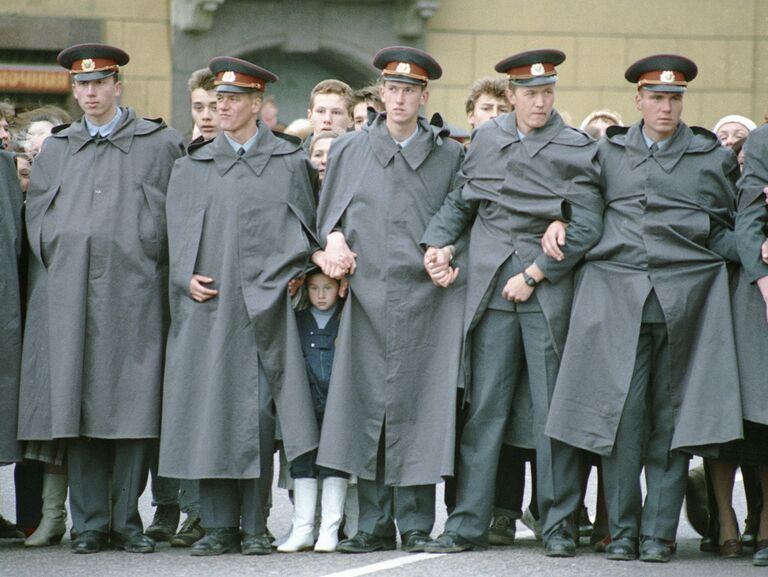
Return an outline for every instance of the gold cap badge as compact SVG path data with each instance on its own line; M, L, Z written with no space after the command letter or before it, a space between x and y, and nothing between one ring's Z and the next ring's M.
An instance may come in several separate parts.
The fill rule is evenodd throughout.
M83 59L81 63L81 67L83 71L93 71L95 68L95 63L93 59L87 58L88 59Z
M541 63L536 63L531 66L530 71L531 75L534 76L540 76L544 74L545 73L545 69L543 64Z
M675 74L674 72L670 70L666 70L661 73L660 77L660 81L664 83L670 83L675 82L676 78L675 79Z
M401 62L397 65L396 70L396 72L406 74L410 74L411 72L411 65L405 62Z
M233 82L236 80L236 76L235 72L231 71L225 71L221 78L222 83L223 82Z

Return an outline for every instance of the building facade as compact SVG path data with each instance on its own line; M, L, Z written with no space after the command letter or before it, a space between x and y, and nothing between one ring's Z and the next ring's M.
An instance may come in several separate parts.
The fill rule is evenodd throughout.
M427 113L439 111L454 125L467 126L463 105L469 84L478 77L494 75L493 65L504 56L529 48L556 47L567 53L567 61L559 67L558 106L576 126L592 109L609 108L620 112L628 124L638 117L633 101L634 89L622 79L625 68L637 58L654 53L675 52L689 56L699 64L699 75L686 98L685 121L711 128L718 118L729 113L743 114L761 123L768 108L768 36L768 3L763 0L583 0L471 0L146 0L39 0L35 2L0 0L0 98L18 102L25 108L48 102L62 104L77 112L65 85L68 79L54 63L57 51L76 42L102 41L123 47L132 57L123 71L125 83L122 101L148 117L163 117L184 133L191 128L187 104L186 80L190 72L205 65L212 56L226 54L253 60L281 76L281 81L269 89L278 101L282 122L306 115L308 92L317 81L334 76L357 88L377 78L370 63L378 48L399 43L427 48L445 68L443 78L432 85Z
M568 58L558 69L559 76L557 106L576 126L592 109L607 108L619 111L628 125L640 117L632 102L636 90L623 79L624 70L637 59L653 54L671 52L688 56L698 64L699 74L685 97L684 121L710 128L725 114L742 114L761 124L768 107L768 5L765 0L643 0L539 0L532 2L521 0L441 0L440 6L428 24L427 47L445 66L445 76L432 89L430 107L444 111L452 123L464 119L463 103L469 84L476 78L494 74L493 66L505 56L531 48L556 48L564 51Z

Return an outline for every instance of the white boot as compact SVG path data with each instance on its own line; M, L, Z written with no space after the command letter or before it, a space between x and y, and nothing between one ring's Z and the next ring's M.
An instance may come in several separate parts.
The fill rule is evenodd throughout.
M323 480L321 509L322 515L319 536L314 548L315 552L334 552L338 541L338 530L343 515L348 479L337 477L328 477Z
M45 473L43 479L43 487L42 494L43 502L41 522L35 531L25 540L24 545L30 547L39 547L59 544L66 530L66 522L67 514L65 506L68 485L66 474L59 474Z
M294 479L294 508L291 533L287 540L276 549L280 552L287 553L296 552L312 548L314 541L313 537L315 512L318 488L317 479L307 478Z

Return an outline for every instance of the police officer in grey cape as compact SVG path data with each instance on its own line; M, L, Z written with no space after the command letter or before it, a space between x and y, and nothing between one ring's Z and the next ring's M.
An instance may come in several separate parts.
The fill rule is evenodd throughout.
M169 186L167 207L170 262L170 301L172 321L168 339L159 466L160 475L183 479L199 479L200 515L207 535L190 549L193 556L211 556L239 550L246 555L265 555L273 551L267 534L266 515L272 477L276 414L280 417L286 454L290 460L317 447L317 426L295 318L287 291L288 282L305 271L313 248L315 173L298 139L279 137L257 118L267 83L278 81L276 75L250 62L230 57L217 57L208 65L216 78L217 107L223 132L214 139L191 145L187 156L175 164Z
M0 338L3 344L0 348L0 437L0 465L22 460L22 444L17 441L17 427L19 380L22 344L21 301L19 278L19 260L21 253L23 232L22 227L22 207L23 201L14 163L13 154L0 150L0 276L3 280L0 284L2 291L0 295L3 305L0 311Z
M452 187L463 156L463 147L449 138L446 130L429 124L418 112L428 99L427 81L441 77L441 67L428 53L408 47L393 47L378 51L373 64L382 70L381 96L386 109L361 130L340 136L331 147L318 210L319 238L326 248L312 257L327 275L338 278L349 273L350 293L343 308L317 462L321 465L359 475L359 532L337 545L337 552L361 553L396 548L396 521L404 551L422 551L434 524L435 484L453 472L455 398L458 384L464 290L440 290L424 273L420 236Z
M631 560L637 557L646 562L668 562L672 556L686 483L689 451L742 437L741 404L726 260L738 261L733 225L737 164L734 155L708 130L687 126L681 119L686 85L698 75L694 62L678 55L655 55L640 60L628 68L624 77L638 87L634 102L643 119L629 127L611 126L599 146L605 204L603 237L587 254L574 299L570 328L546 430L552 438L601 454L611 540L606 551L609 560ZM642 503L639 475L644 466L648 493ZM557 241L545 237L545 251L558 255Z
M450 253L447 249L470 223L468 290L465 318L465 345L469 406L461 440L457 479L457 505L447 520L444 533L425 548L429 552L455 552L485 548L492 512L497 463L516 388L526 385L523 368L527 366L536 448L539 502L546 556L574 556L576 534L570 516L579 506L578 456L574 448L542 434L565 340L572 296L573 268L600 237L602 205L598 187L599 179L595 142L584 133L566 125L554 107L557 67L566 57L558 50L533 50L511 56L497 64L496 70L507 74L514 112L487 122L476 130L460 175L460 184L432 220L421 241L431 247L426 254L426 269L438 284L456 275L449 263ZM543 255L540 240L550 224L568 220L568 248L562 260Z
M742 267L740 279L744 285L743 290L733 294L741 300L734 299L734 314L745 425L745 442L759 470L763 499L759 530L753 564L760 566L768 566L768 482L768 461L765 441L768 430L768 397L765 393L766 374L768 374L768 239L768 209L765 205L765 192L768 188L768 126L762 126L750 134L745 145L745 159L744 170L739 185L739 200L736 221L736 236Z
M19 438L25 440L66 439L71 513L77 537L71 546L74 553L91 553L101 550L109 540L114 547L132 552L153 552L155 543L143 534L137 499L145 487L152 445L159 436L164 347L168 323L165 194L173 162L184 153L180 136L161 121L140 118L132 108L117 106L122 87L118 72L130 59L120 48L97 44L83 44L67 48L58 55L58 62L70 71L74 96L85 115L81 120L54 130L35 161L27 196L26 221L30 250L28 307L24 338L19 415Z

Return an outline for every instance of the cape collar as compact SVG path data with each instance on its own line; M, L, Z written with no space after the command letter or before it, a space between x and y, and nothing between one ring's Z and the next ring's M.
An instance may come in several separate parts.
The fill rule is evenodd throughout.
M265 124L259 121L255 142L243 156L238 156L223 132L217 136L209 146L212 157L218 171L223 177L236 163L242 162L249 166L257 176L261 174L273 153L278 140Z
M503 148L515 142L521 142L530 156L534 157L558 135L565 126L565 124L558 112L554 108L551 114L545 125L540 128L531 131L521 140L518 133L516 115L515 111L503 116L497 121L502 128L501 139L501 147Z
M374 155L383 167L390 163L396 154L400 153L411 169L415 170L425 161L435 145L439 137L423 117L419 116L418 121L418 133L405 148L401 148L393 139L386 126L386 113L380 113L369 126L364 128L369 134L369 141Z
M57 134L67 137L70 145L71 153L74 154L91 142L99 140L106 140L126 154L130 150L133 139L137 131L137 120L135 112L132 108L126 107L122 109L122 114L119 123L110 133L107 137L95 136L91 136L88 130L84 119L81 119L74 123L67 129Z
M631 168L635 168L647 160L657 162L666 173L670 173L687 151L693 137L693 132L686 124L680 122L675 132L664 147L652 154L642 134L643 121L640 121L630 127L626 134L625 147L628 161Z

